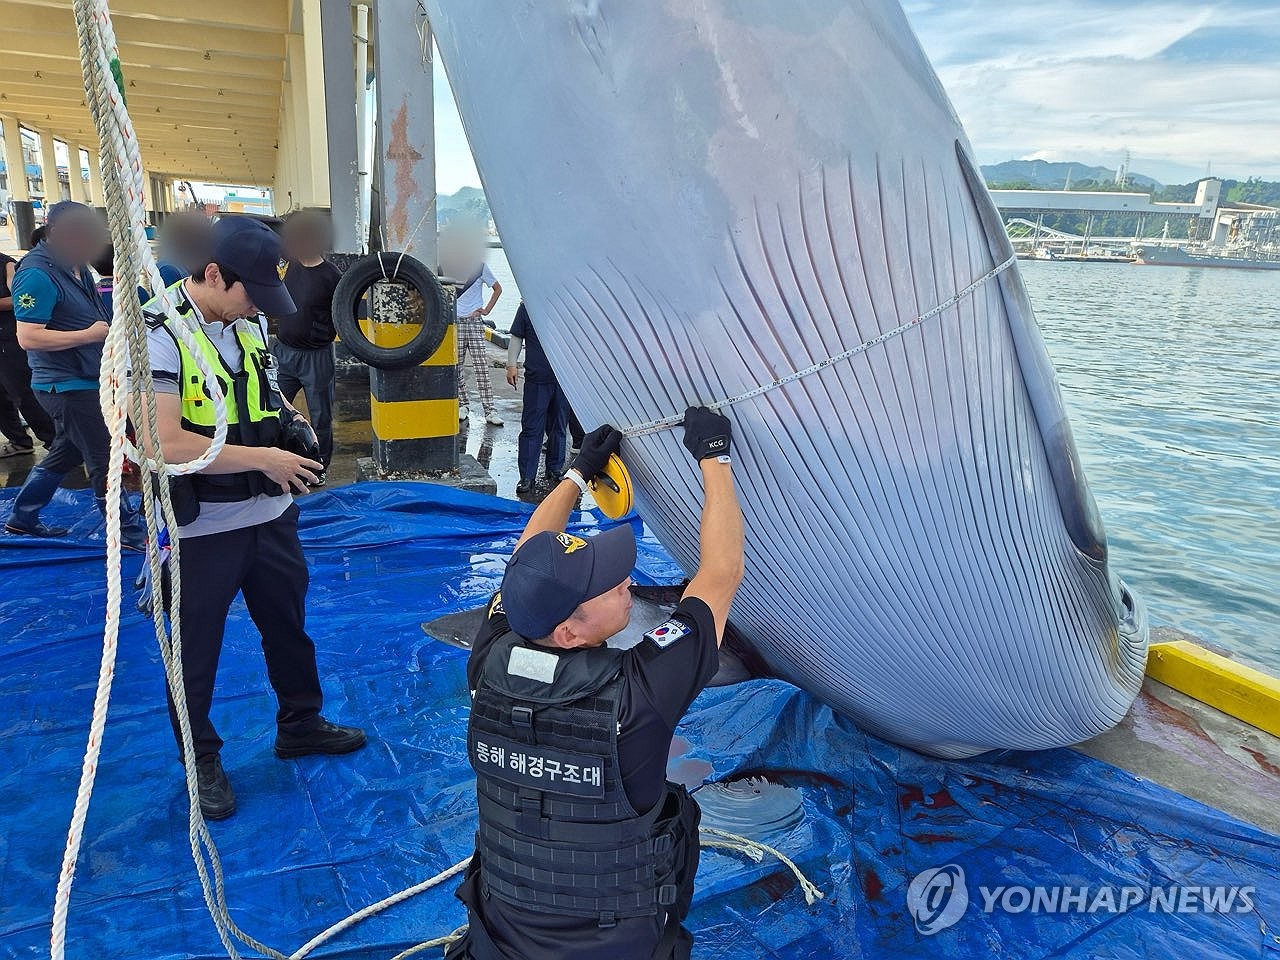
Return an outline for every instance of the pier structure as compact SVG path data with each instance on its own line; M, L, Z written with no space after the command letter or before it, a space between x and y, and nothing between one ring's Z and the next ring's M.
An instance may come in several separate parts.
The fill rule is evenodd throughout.
M111 9L127 103L144 165L145 212L152 227L177 208L284 215L303 208L328 211L335 231L334 259L343 270L359 256L382 250L412 257L434 271L436 262L435 157L431 34L423 6L415 0L226 0L215 7L186 0L112 0ZM87 107L72 6L60 0L7 0L0 63L0 104L5 164L0 179L0 209L7 210L9 245L23 250L47 206L66 198L104 207L96 127ZM438 353L410 370L369 370L375 475L446 477L459 471L455 340L451 330ZM394 343L409 339L421 316L421 302L401 283L379 283L371 291L379 335ZM268 198L257 211L199 196L198 184L257 187ZM347 362L340 368L364 378L365 367Z

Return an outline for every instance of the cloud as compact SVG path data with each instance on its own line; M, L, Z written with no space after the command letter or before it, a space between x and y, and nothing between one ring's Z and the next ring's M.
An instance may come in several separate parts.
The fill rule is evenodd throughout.
M1220 0L1215 4L1178 0L1073 0L1072 4L1044 3L1011 4L1006 0L907 0L903 7L950 96L982 163L1032 156L1116 167L1126 149L1133 153L1133 170L1166 182L1183 182L1202 175L1208 162L1220 176L1280 178L1280 21L1275 0ZM435 73L439 188L445 193L479 182L438 56Z
M1115 166L1126 149L1134 152L1134 170L1171 182L1200 175L1209 161L1220 175L1280 178L1280 23L1274 3L1236 1L1213 5L1172 0L1135 0L1121 7L1108 0L1077 0L1071 5L1009 5L1001 0L961 0L957 2L910 2L906 12L948 91L980 158L984 163L1031 155Z

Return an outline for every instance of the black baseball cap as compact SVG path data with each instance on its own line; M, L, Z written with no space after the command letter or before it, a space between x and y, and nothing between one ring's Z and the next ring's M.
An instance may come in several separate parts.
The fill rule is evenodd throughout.
M583 603L615 588L631 574L636 562L636 543L631 525L623 525L585 539L568 533L542 532L522 544L509 561L502 585L502 602L511 628L520 635L535 640L547 637Z
M214 261L234 272L256 307L264 314L277 318L291 316L297 312L297 308L280 277L279 271L282 249L280 238L266 225L249 217L223 216L214 224Z

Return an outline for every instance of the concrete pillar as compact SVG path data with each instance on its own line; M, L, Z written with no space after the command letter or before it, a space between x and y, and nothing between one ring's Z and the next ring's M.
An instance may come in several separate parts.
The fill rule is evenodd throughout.
M326 113L322 14L320 0L302 0L303 27L302 48L303 77L300 86L303 94L302 115L305 119L306 142L301 146L308 154L309 177L304 185L302 207L330 207L330 188L328 162L328 133L326 127Z
M378 100L378 156L382 227L387 250L407 253L433 269L436 262L434 122L431 63L423 58L418 31L430 32L423 10L415 0L378 0L374 33ZM407 371L370 370L371 417L374 433L374 465L380 477L392 473L458 477L459 473L487 475L473 461L462 463L458 450L457 357L456 328L452 323L440 350L421 365ZM405 342L421 323L422 303L401 284L376 284L371 293L373 321L367 324L371 340L388 345ZM348 89L354 78L349 58L334 67L335 80ZM345 180L343 190L358 190L357 177ZM350 37L350 12L341 25Z
M41 173L46 213L48 208L62 199L57 169L54 141L52 134L46 131L39 131L40 161Z
M155 199L151 174L144 167L141 177L144 209L147 214L147 222L154 225Z
M378 158L382 163L382 226L388 249L406 252L429 265L436 264L434 129L432 65L423 58L418 33L408 25L416 25L429 33L429 27L415 0L381 0L376 8L375 50L378 87L377 121L379 133Z
M6 167L9 197L16 201L29 201L30 197L21 146L21 138L18 120L5 116L0 118L2 123L4 144L4 156Z
M288 63L289 81L283 106L290 122L293 134L293 156L296 173L293 186L293 207L307 206L313 177L309 122L310 108L306 101L307 92L304 36L292 35L287 38L286 44Z
M364 95L355 80L351 11L349 0L319 0L322 31L322 78L326 124L328 196L335 236L335 250L344 253L363 252L367 238L362 236L359 187L359 139L357 127L357 100ZM428 87L417 92L419 99L430 99L430 76L428 72ZM407 28L403 24L392 33L401 33Z
M105 210L105 194L102 179L98 152L96 146L86 148L88 153L89 183L90 199L93 206Z
M278 136L277 164L273 187L273 211L278 217L287 214L291 208L291 200L297 179L297 152L292 103L291 83L287 79L281 88L282 106Z
M1 117L4 141L4 151L11 215L8 229L18 248L26 249L35 224L33 208L26 174L19 123L16 118L5 116Z
M87 205L91 205L91 196L89 186L83 179L84 164L79 144L67 139L66 144L68 155L68 176L71 199Z

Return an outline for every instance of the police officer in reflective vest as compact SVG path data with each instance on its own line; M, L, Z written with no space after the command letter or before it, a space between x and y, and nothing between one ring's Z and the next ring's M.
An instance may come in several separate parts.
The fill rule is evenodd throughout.
M665 780L665 766L675 725L718 668L718 652L732 600L743 575L743 522L731 475L729 420L702 407L686 412L684 443L700 464L705 493L700 542L700 565L671 618L626 652L604 645L630 621L630 586L636 551L632 528L624 525L586 539L563 531L581 489L604 468L622 436L607 425L587 436L571 470L531 516L473 647L467 670L473 701L468 737L469 758L477 777L479 820L476 851L458 895L468 908L470 929L447 956L477 960L664 960L688 957L693 940L681 924L689 908L698 858L697 807L684 789Z
M247 218L226 217L213 227L211 256L199 272L169 288L180 313L192 318L199 350L217 376L226 399L227 441L217 458L200 473L170 479L181 542L181 604L184 685L195 750L201 809L207 819L222 819L234 812L236 799L219 759L223 743L209 717L228 608L240 592L261 635L268 677L278 702L275 753L281 760L312 754L345 754L365 746L362 730L333 724L320 715L322 695L313 642L304 626L308 573L297 531L298 511L291 495L314 483L321 465L291 439L303 433L306 446L316 450L314 434L296 411L279 397L269 376L270 363L259 314L288 315L295 309L278 273L280 241L267 226ZM211 395L192 353L175 335L157 300L144 307L162 450L170 463L192 460L206 449L216 421Z

